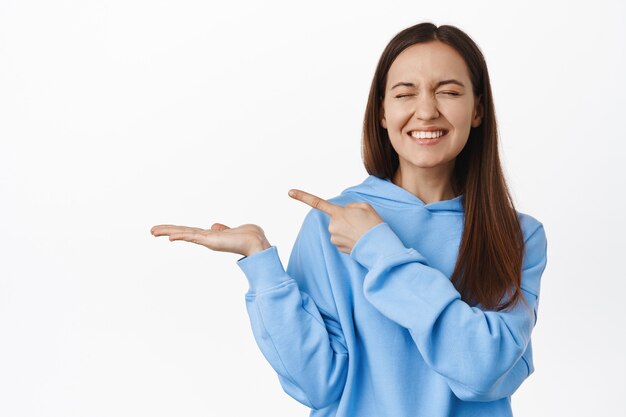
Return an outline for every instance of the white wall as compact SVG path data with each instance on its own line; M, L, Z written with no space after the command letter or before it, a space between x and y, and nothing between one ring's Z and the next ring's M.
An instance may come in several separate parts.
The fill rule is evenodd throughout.
M512 398L515 416L624 416L625 373L624 242L625 139L626 7L623 2L486 2L360 2L347 7L339 2L212 2L188 0L58 1L0 0L0 407L0 416L184 416L243 415L306 416L307 409L283 393L276 377L255 344L244 305L245 277L235 264L239 256L150 235L154 224L171 223L209 228L212 222L261 224L285 263L308 206L287 197L288 188L299 188L329 198L366 178L360 157L361 122L374 66L386 43L400 30L421 21L456 25L470 34L483 50L490 68L507 177L519 209L543 221L549 241L549 264L543 276L539 320L532 336L536 370Z

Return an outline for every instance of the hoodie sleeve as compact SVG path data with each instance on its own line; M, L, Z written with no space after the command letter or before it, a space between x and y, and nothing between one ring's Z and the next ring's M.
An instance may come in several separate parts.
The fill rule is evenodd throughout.
M491 401L511 395L534 370L532 360L531 332L536 322L540 283L540 279L547 262L547 243L543 225L539 225L525 240L525 250L522 269L522 293L532 312L522 303L507 311L485 311L465 303L451 281L441 271L429 266L426 259L415 249L406 247L387 223L380 223L361 236L352 249L351 257L368 270L364 282L364 294L367 300L385 316L408 329L418 349L429 366L443 377L457 397L466 401Z
M273 246L237 261L249 281L250 288L246 295L246 305L255 339L262 353L276 372L284 391L301 403L313 409L324 408L340 398L346 381L348 355L342 331L334 304L321 239L319 216L310 210L296 239L286 273L278 256L277 249Z

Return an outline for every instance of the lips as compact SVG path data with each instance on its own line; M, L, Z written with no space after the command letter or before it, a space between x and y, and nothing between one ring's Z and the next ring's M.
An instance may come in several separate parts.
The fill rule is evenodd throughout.
M411 131L407 133L407 135L411 141L412 141L420 145L435 145L439 143L443 138L445 138L448 132L447 130L441 130L444 132L443 135L437 137L429 138L424 138L414 137L411 133L416 131Z
M432 130L412 130L407 133L409 136L415 139L432 139L444 136L448 133L448 129L434 129Z

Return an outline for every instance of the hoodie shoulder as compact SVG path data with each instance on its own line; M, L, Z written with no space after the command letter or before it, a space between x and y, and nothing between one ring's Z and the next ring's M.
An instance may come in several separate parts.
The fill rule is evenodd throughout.
M542 274L547 264L547 247L548 245L546 233L543 225L538 219L528 214L517 211L524 237L524 253L522 265L523 272L521 285L524 290L538 296L540 289L540 283Z
M376 182L385 180L369 175L364 181L359 184L345 188L339 195L326 199L328 201L334 204L343 206L351 202L360 202L368 200L363 196L373 196L382 194L376 186Z
M523 233L524 241L526 241L539 229L543 227L543 224L536 218L526 213L520 212L516 210L520 223Z

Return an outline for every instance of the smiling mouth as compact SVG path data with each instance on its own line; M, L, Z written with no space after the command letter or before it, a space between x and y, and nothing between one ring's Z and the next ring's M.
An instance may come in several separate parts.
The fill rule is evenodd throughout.
M415 139L436 139L440 137L445 136L448 132L448 130L442 130L438 131L411 131L407 133L409 136Z

